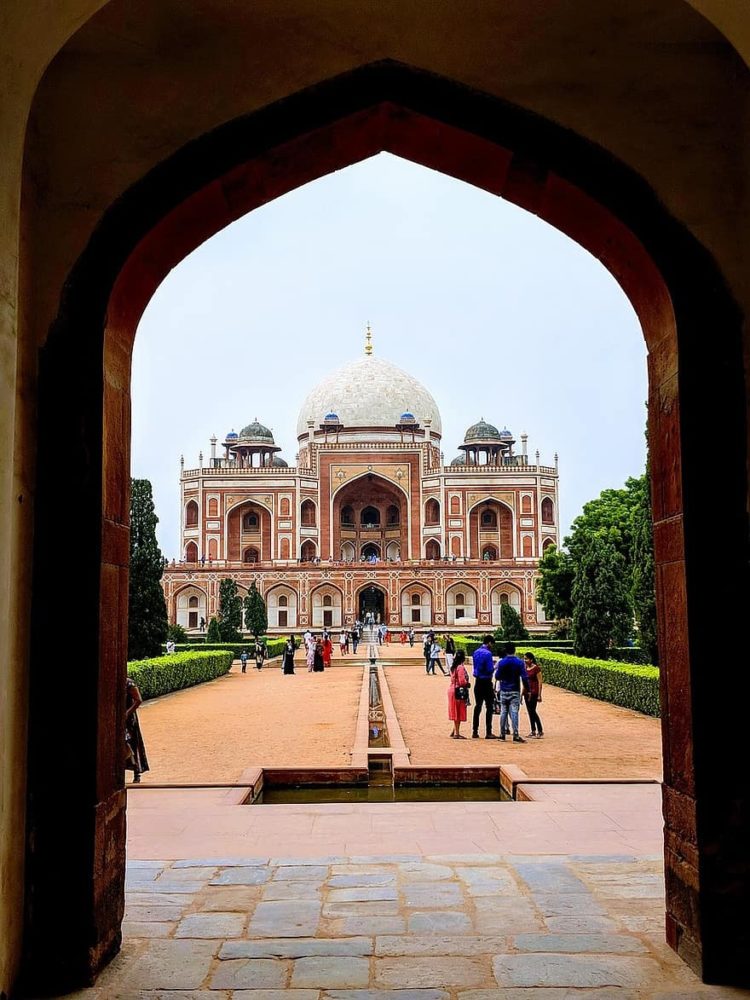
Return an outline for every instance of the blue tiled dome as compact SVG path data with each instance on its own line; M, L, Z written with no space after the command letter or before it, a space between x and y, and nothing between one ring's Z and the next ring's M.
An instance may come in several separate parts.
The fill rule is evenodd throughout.
M324 420L325 422L338 423L340 422L337 414L331 411L325 414Z
M505 439L509 439L513 438L512 432L505 427L500 433L500 437Z
M406 411L400 415L400 422L405 423L416 422L416 418L413 413Z
M231 431L227 433L225 440L234 440L238 438L238 433L233 430L231 430Z

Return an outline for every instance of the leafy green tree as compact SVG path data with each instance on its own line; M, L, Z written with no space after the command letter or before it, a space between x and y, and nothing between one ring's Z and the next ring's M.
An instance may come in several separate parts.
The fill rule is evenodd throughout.
M511 604L501 604L501 618L503 639L507 642L515 642L525 640L529 638L529 634L523 623L519 614Z
M648 471L642 478L639 502L633 511L632 520L632 604L637 625L640 645L648 654L650 663L658 664L658 658L653 537L653 527L650 492L650 475Z
M160 581L163 573L164 562L156 538L156 526L159 520L155 514L151 482L144 479L132 479L131 484L130 526L129 614L128 625L128 660L141 659L160 655L162 643L166 640L168 624L166 605Z
M169 624L167 631L167 639L177 643L184 643L188 642L188 636L184 628L178 624Z
M220 643L222 639L220 628L216 617L211 617L207 631L206 641L209 643Z
M252 633L256 639L267 632L268 624L266 603L253 581L244 600L244 620L246 630Z
M235 642L241 640L242 614L242 600L239 596L236 582L229 578L225 578L220 582L219 597L219 606L217 618L221 641L226 642Z
M585 657L606 658L609 648L625 644L632 630L632 613L630 597L629 577L625 558L605 534L594 532L578 548L574 559L575 575L572 593L573 609L572 630L576 654Z
M572 617L572 591L574 575L574 567L572 558L569 553L548 545L539 564L539 577L537 581L537 600L542 604L548 617L559 622Z
M565 546L575 562L579 557L579 553L587 547L589 538L594 535L603 538L623 556L628 574L632 566L633 536L633 512L641 502L643 477L636 478L630 477L622 489L606 489L595 499L585 504L581 513L573 523L571 533L565 540Z

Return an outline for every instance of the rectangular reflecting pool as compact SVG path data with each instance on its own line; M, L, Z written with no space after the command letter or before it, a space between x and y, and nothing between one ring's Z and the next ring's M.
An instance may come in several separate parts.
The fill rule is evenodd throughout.
M368 785L292 786L264 787L252 805L277 804L304 804L362 802L435 802L471 801L511 801L510 797L499 785L485 784L431 785L404 785L394 786L389 783Z

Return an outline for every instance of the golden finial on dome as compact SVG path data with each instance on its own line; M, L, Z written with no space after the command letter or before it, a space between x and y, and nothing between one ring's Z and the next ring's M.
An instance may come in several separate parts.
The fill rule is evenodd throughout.
M366 336L365 353L367 356L371 356L373 352L372 337L371 327L369 321L368 321L366 329Z

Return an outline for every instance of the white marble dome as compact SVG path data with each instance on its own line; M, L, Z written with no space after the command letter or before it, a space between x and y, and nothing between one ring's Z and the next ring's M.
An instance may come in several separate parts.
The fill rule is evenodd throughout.
M395 428L406 411L413 414L423 428L426 419L431 419L431 430L438 435L442 434L441 417L436 403L429 391L413 377L393 364L375 355L365 355L336 370L317 385L306 398L299 412L297 430L298 438L307 434L307 420L313 419L316 431L327 414L333 412L337 415L346 430L361 427Z

